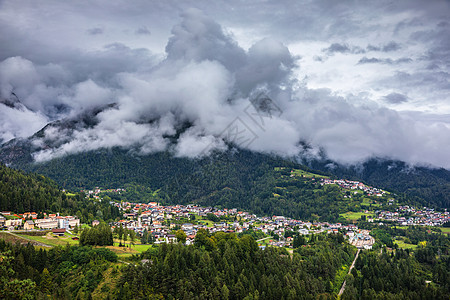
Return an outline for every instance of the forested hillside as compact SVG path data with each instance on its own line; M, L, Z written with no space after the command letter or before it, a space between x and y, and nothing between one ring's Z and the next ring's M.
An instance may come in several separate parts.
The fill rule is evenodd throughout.
M57 184L51 180L41 175L35 174L27 174L23 172L12 169L0 164L0 210L12 211L22 213L26 211L42 211L53 210L57 211L67 199L66 195L58 189Z
M15 170L0 164L0 211L13 211L14 213L35 212L39 214L44 213L60 213L64 215L76 215L84 222L91 221L96 218L107 220L112 220L120 216L119 211L116 207L111 206L108 202L95 202L84 198L84 194L75 194L69 195L61 191L53 180L41 175Z
M218 233L212 236L202 233L196 240L194 246L170 245L163 245L156 250L150 250L143 254L142 258L147 259L149 263L137 266L131 264L123 270L123 275L119 281L119 299L146 299L160 295L170 299L308 299L314 299L320 295L325 298L330 298L337 294L333 284L337 272L345 265L349 265L354 257L355 249L347 244L343 244L336 236L322 236L308 248L291 257L285 249L269 248L263 251L251 237L246 235L239 239L233 234Z

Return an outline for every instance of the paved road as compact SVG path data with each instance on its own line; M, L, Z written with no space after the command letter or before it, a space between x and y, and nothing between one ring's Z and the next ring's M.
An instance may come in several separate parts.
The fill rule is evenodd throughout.
M351 271L352 270L357 259L361 249L359 249L358 248L357 253L348 272L349 275ZM345 280L338 294L338 297L340 297L343 293L345 289L346 284L346 280Z

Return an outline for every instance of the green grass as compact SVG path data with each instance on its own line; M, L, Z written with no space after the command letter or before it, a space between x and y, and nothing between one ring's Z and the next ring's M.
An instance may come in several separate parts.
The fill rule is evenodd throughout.
M137 244L133 246L132 245L131 249L135 250L141 253L146 251L150 248L155 246L151 245L147 245Z
M140 253L144 252L150 248L155 246L151 244L140 244L140 243L137 239L135 242L135 245L131 246L131 244L129 240L128 242L127 240L126 245L128 245L128 249L127 247L120 247L120 249L128 250L129 249L133 250L133 252L135 251ZM114 246L112 247L118 247L119 245L119 243L117 239L114 240ZM123 241L122 242L123 244Z
M319 178L330 178L327 176L321 175L313 173L298 169L293 169L293 174L297 176L302 176L308 178L314 178L312 177ZM282 167L275 167L274 169L275 171L279 171L286 168Z
M3 216L8 220L19 219L21 218L14 215L6 215L8 216Z
M297 176L302 176L308 178L314 178L312 177L319 178L330 178L327 176L311 173L303 170L294 169L292 173Z
M203 224L204 224L208 227L212 227L214 226L214 222L210 220L204 219L198 220L198 223Z
M368 217L373 217L373 214L369 213L359 212L347 212L339 215L343 217L347 220L354 221L355 221L361 218L362 215L364 215Z
M397 240L396 239L395 244L397 244L399 248L404 249L413 249L417 247L417 245L405 243L403 240Z
M442 232L445 233L450 234L450 227L439 227L439 230L440 228Z
M67 235L68 236L59 237L55 236L50 233L45 236L37 236L23 235L19 234L17 235L27 239L36 241L45 244L52 246L63 246L69 243L69 245L78 245L78 241L71 240L71 236Z

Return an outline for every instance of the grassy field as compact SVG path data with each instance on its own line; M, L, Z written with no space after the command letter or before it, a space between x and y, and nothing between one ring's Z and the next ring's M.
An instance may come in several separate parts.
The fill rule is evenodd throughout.
M439 230L440 228L442 232L445 233L450 234L450 228L446 227L439 227Z
M26 244L29 242L34 242L30 240L17 235L14 235L10 233L5 231L6 232L0 232L0 239L6 240L5 241L13 244L18 243L22 244Z
M347 220L354 221L355 221L361 218L362 215L364 215L368 217L373 217L373 214L369 213L359 212L349 212L345 213L339 215L342 216Z
M132 246L129 241L125 242L128 247L119 247L119 242L116 238L114 241L114 245L112 246L108 246L106 247L110 249L119 255L124 255L138 254L144 252L148 249L155 246L150 244L146 244L146 245L141 244L137 241L135 245Z
M312 173L302 170L298 169L294 169L293 172L293 174L297 176L301 176L309 178L314 178L312 177L319 178L330 178L327 176ZM274 167L275 171L279 171L285 168L279 167Z
M214 226L214 222L210 220L204 219L200 219L202 220L198 220L199 225L200 224L203 224L207 226L208 227L212 227Z
M73 235L66 233L64 236L60 237L54 235L50 232L43 236L34 236L19 234L18 235L27 239L35 241L52 246L64 246L68 243L70 245L78 245L78 241L76 241L72 240Z
M404 249L413 249L417 247L417 245L405 243L403 240L397 240L396 239L395 244L397 244L399 248Z
M382 206L378 203L375 203L375 200L365 197L364 196L363 201L361 204L363 206L369 206L371 205L373 207L378 207Z
M297 176L302 176L308 178L314 178L312 177L319 178L330 178L327 176L325 176L308 172L303 170L299 170L295 169L294 171L293 169L293 174Z

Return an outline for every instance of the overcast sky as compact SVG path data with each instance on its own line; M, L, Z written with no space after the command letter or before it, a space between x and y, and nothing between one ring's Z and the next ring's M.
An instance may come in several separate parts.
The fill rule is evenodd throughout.
M252 150L288 156L300 154L313 156L323 151L331 158L343 163L356 163L371 157L388 157L408 162L450 168L450 1L235 1L138 1L105 1L0 0L0 97L5 104L0 103L0 142L31 135L49 122L77 115L98 106L115 103L113 107L98 114L99 124L92 128L67 131L47 130L45 139L35 142L44 145L48 139L59 139L58 148L44 150L34 154L38 161L69 153L111 146L136 147L143 153L166 150L169 146L176 155L194 157L207 154L213 149L224 149L226 140ZM188 122L191 126L173 146L167 138ZM302 147L306 142L310 147L306 154ZM10 104L16 100L13 92L21 103Z

